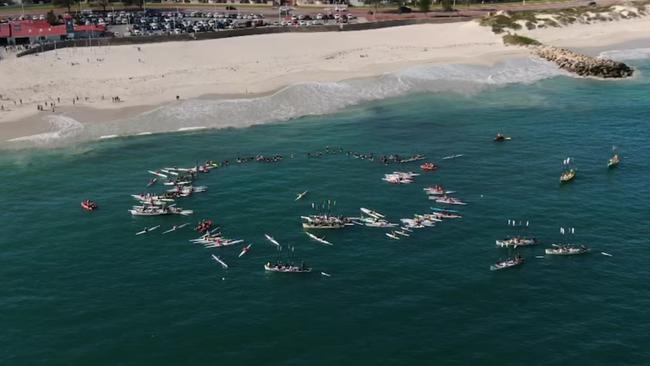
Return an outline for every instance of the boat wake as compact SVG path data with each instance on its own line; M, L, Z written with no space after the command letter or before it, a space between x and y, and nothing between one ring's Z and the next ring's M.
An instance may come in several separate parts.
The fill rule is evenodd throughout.
M453 92L471 95L487 88L517 83L531 83L544 79L567 74L551 63L532 58L519 58L491 66L451 65L431 65L414 67L398 72L370 78L355 79L338 82L303 83L286 87L271 95L247 99L217 100L195 99L163 106L134 117L105 123L82 125L73 119L60 117L53 123L60 127L56 132L37 135L11 140L15 142L32 142L35 146L60 145L83 141L96 140L108 136L133 136L146 132L151 134L171 132L194 133L201 129L227 128L231 127L240 128L264 123L285 121L303 116L333 113L349 106L371 101L401 96L410 93L422 93Z

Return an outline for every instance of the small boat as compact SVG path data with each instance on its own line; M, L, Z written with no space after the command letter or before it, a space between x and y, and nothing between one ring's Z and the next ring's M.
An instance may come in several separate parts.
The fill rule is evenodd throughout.
M193 210L184 210L180 208L172 207L142 206L134 206L132 210L127 210L134 216L155 216L172 215L174 214L186 216L193 214Z
M496 245L499 247L513 247L530 246L538 244L537 240L534 238L512 237L513 238L508 238L501 240L496 240Z
M436 186L423 188L426 194L431 195L440 195L451 194L455 192L456 191L446 191L443 186L439 185L434 185Z
M513 138L506 136L505 136L500 133L498 133L494 139L495 142L502 142L509 141Z
M140 235L148 233L157 229L161 226L160 225L149 228L146 228L146 227L141 231L136 233L135 235Z
M325 272L321 272L321 275L327 277L331 277L331 275Z
M462 218L462 216L454 213L442 211L436 211L432 214L434 218L439 219L458 219Z
M561 183L567 183L573 180L576 176L576 171L573 169L569 169L571 170L566 171L561 175L560 180Z
M154 179L151 179L147 185L147 187L151 187L152 186L157 182L157 178L152 178Z
M85 200L81 202L81 207L85 210L89 212L93 211L97 209L98 209L98 205L94 202L90 200Z
M612 158L609 159L608 164L608 168L614 168L618 166L620 162L620 158L618 154L614 154Z
M240 258L246 254L250 251L252 244L251 246L250 244L244 247L243 247L239 255L238 254L238 258Z
M303 198L308 192L309 191L305 191L297 195L296 199L294 200L297 201Z
M575 255L585 254L591 251L590 249L583 245L578 246L574 245L569 245L561 244L563 245L553 244L553 248L549 248L545 249L545 254L550 255L560 255L564 256Z
M446 196L442 196L435 199L435 202L440 203L454 205L466 205L466 203L459 200L455 198Z
M300 266L296 266L291 264L275 263L267 262L264 266L265 270L269 272L290 273L308 273L312 270L309 266L308 268L303 262Z
M392 233L386 233L385 235L390 238L395 240L399 240L400 239L394 232Z
M165 234L176 231L177 230L185 227L190 224L189 223L185 223L185 224L178 225L174 225L173 227L168 230L165 231L161 234Z
M221 258L212 254L211 257L223 267L223 268L228 269L229 267Z
M320 238L308 232L306 232L304 233L312 239L318 242L323 244L332 246L333 244L329 242L323 238Z
M302 223L303 228L308 229L340 229L350 225L354 225L352 219L343 217L327 215L312 215L308 216L300 216L305 222Z
M278 247L280 247L280 245L274 238L267 234L265 234L265 238L273 244Z
M438 169L438 167L436 164L429 162L428 162L421 165L420 164L420 168L424 171L434 171Z
M519 255L516 255L512 258L510 258L503 261L498 262L493 265L489 266L491 271L495 271L509 268L513 267L518 266L524 263L524 258Z
M398 230L394 231L395 234L405 237L410 237L410 234L407 233L402 231L396 231Z

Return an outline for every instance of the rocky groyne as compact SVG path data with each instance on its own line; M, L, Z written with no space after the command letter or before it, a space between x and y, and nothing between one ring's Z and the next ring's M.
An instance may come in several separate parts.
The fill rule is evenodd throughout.
M549 46L538 46L534 48L534 53L538 56L549 61L556 63L560 68L581 76L588 76L602 78L624 78L633 76L634 70L624 63L607 59L602 59L584 55L565 49Z

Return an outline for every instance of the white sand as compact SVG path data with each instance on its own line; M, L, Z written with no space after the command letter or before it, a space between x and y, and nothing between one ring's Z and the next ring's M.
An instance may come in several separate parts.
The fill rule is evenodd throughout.
M264 93L289 85L303 82L334 81L393 72L417 64L446 63L493 64L506 58L527 55L527 50L503 45L500 37L473 21L464 23L429 24L353 32L315 33L289 33L189 42L179 42L125 46L66 49L20 58L11 58L0 61L0 96L24 101L22 107L6 100L0 101L9 111L0 112L0 142L7 136L2 129L13 129L18 120L38 115L36 104L59 99L67 112L81 106L116 111L125 107L141 112L136 106L155 106L175 100L176 94L185 99L211 94L242 95ZM650 17L593 24L578 24L560 28L550 28L519 32L551 45L566 47L595 47L650 38ZM81 122L93 122L93 113L87 113ZM72 109L72 98L79 96L81 101ZM123 103L111 103L112 96L119 96ZM32 133L43 132L36 129Z
M82 105L102 108L112 108L139 105L157 105L174 100L177 94L184 99L210 94L231 94L264 93L291 84L314 81L333 81L380 74L401 69L409 65L434 62L447 63L492 63L510 54L525 54L522 50L504 47L500 38L473 22L462 23L419 25L366 31L326 33L291 33L233 38L205 41L150 44L135 46L66 49L0 62L0 94L30 104L22 108L9 106L15 110L0 114L0 122L10 121L36 113L36 104L60 97L62 105L70 105L74 96L80 96ZM111 102L112 96L118 96L125 102L117 104Z
M650 17L640 17L629 19L619 20L604 22L595 21L589 24L582 24L578 23L563 27L549 27L541 29L527 30L526 29L517 32L519 34L531 37L543 43L560 47L576 47L581 48L600 47L632 41L646 39L650 39Z

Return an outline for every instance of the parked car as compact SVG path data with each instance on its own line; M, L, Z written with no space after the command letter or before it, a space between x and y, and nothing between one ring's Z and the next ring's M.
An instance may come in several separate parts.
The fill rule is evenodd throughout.
M408 7L404 6L400 6L399 8L399 12L400 14L407 13L411 13L412 11L412 9Z

